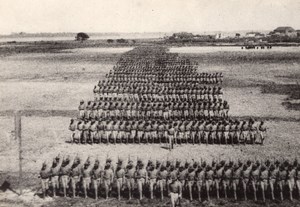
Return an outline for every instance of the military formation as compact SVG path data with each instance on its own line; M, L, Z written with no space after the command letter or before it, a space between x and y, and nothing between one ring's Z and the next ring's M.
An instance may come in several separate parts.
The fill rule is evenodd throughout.
M101 80L94 88L94 100L86 101L80 100L78 116L70 121L69 128L71 132L71 143L86 144L119 144L123 143L148 144L158 143L167 145L170 150L176 145L185 144L263 144L267 130L263 121L254 119L242 120L231 118L229 114L229 103L224 99L222 86L223 78L223 73L197 73L198 64L175 53L168 53L165 47L138 47L122 55L120 59L107 75L105 80ZM214 160L210 162L203 160L147 160L127 158L123 159L118 158L116 163L109 158L101 161L98 157L83 159L77 155L73 157L67 157L57 156L49 163L44 162L40 174L42 184L43 196L90 197L97 199L102 198L116 197L120 200L122 196L129 199L136 197L141 200L145 197L152 199L159 197L162 201L168 195L171 199L171 206L177 206L183 197L192 200L209 200L213 197L219 199L249 200L286 199L294 200L295 194L300 198L300 164L296 159L292 161L264 160Z
M171 149L176 144L190 143L195 144L263 144L266 132L266 128L263 121L231 119L228 115L230 106L227 101L223 99L223 91L220 85L223 81L223 73L197 73L197 63L181 57L175 53L168 53L165 47L138 47L124 54L110 72L106 75L106 79L101 81L95 86L93 91L95 95L94 100L88 101L81 100L78 108L79 113L77 118L71 120L69 127L71 131L71 142L85 144L114 143L167 143Z
M109 157L102 162L97 158L88 157L85 161L76 156L72 158L69 156L64 157L58 156L54 158L52 163L48 165L44 163L40 172L44 196L55 196L59 195L75 197L80 196L98 199L102 196L107 200L114 193L119 200L122 196L131 200L135 194L140 199L147 197L151 199L157 197L163 200L165 196L171 196L171 200L175 197L179 199L183 197L192 201L196 199L200 201L209 200L213 197L217 199L221 198L238 200L246 200L251 199L264 201L268 198L273 200L277 199L282 200L286 198L292 200L296 197L300 200L300 164L296 159L291 161L287 160L228 160L213 160L211 163L201 159L199 161L193 160L153 160L149 159L144 161L138 158L134 161L129 156L126 160L119 157L115 163Z

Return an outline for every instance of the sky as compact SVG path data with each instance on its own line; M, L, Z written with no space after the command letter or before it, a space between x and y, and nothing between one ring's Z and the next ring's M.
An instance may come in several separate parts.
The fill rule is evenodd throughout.
M9 34L13 32L25 32L29 33L50 32L161 32L177 32L181 31L194 32L216 31L265 30L272 30L279 26L291 26L296 29L300 29L300 0L0 0L0 34Z

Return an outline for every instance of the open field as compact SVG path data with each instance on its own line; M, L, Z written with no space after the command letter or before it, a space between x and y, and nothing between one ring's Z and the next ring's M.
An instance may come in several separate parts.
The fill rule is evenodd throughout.
M24 179L23 184L26 191L25 196L18 198L12 191L0 192L0 206L14 205L21 206L31 205L62 206L70 205L81 206L116 206L120 203L114 198L108 201L80 200L74 200L59 198L44 201L34 194L39 188L40 184L37 178L42 162L57 155L58 153L74 155L78 153L83 156L98 154L103 161L108 154L115 160L120 153L127 157L129 153L133 157L139 156L144 159L165 157L185 159L192 158L197 159L201 157L210 160L219 158L262 159L275 157L279 159L285 157L292 159L299 155L300 141L300 121L299 98L300 88L299 84L300 72L300 52L279 51L249 52L238 51L190 53L181 54L199 62L199 72L217 71L224 73L224 96L230 105L230 115L239 118L252 117L267 120L268 136L264 146L242 146L188 145L176 147L171 153L157 145L119 145L113 146L95 145L91 146L73 145L66 143L70 136L68 129L70 117L75 116L80 99L88 100L93 98L92 90L94 85L108 73L123 52L129 50L129 46L125 48L87 48L70 50L58 44L55 52L49 53L39 50L34 52L8 53L0 58L0 97L1 101L0 118L0 137L2 145L0 147L0 185L5 180L10 183L12 189L17 191L18 153L17 142L13 136L14 124L11 112L16 109L29 111L38 110L34 116L22 116L23 160ZM213 204L227 206L259 206L261 203L229 202L214 201L210 203L204 203L203 207ZM128 206L139 205L169 205L168 200L163 203L146 200L140 203L136 200L129 202L122 199L121 203ZM271 202L269 206L286 206L299 205L299 201L294 203L286 201L282 203ZM198 202L191 203L184 201L183 206L199 205ZM55 117L51 115L55 109Z

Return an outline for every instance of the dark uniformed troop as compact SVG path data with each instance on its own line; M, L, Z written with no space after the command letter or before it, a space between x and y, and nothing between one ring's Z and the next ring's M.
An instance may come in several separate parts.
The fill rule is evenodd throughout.
M177 201L183 196L191 200L196 198L200 201L205 199L209 200L212 196L218 199L231 197L236 200L239 199L245 200L250 199L256 200L260 199L265 201L267 196L273 200L278 199L282 200L286 197L292 201L296 192L299 199L300 197L300 164L296 159L292 161L285 160L281 161L277 160L247 160L243 161L239 160L214 160L210 163L203 160L199 161L161 160L151 160L143 161L138 158L135 162L129 157L126 162L119 158L115 164L109 157L102 163L98 158L94 159L89 158L84 161L77 156L74 158L59 156L53 159L52 165L43 164L40 174L44 196L49 195L60 195L76 197L76 196L93 197L97 199L101 196L108 198L112 192L116 192L118 200L123 196L131 199L133 196L133 192L137 190L138 199L142 199L145 196L152 199L156 196L163 200L166 195Z
M223 79L222 73L197 73L197 63L180 57L175 53L168 53L164 47L138 47L124 54L105 80L100 81L94 88L95 97L93 101L80 101L78 118L71 120L69 128L72 132L71 138L72 142L79 143L167 143L171 145L186 143L199 144L203 143L210 144L246 144L263 143L265 136L266 128L263 122L256 122L252 119L246 122L228 118L229 105L227 101L223 99L223 90L218 84L222 83Z

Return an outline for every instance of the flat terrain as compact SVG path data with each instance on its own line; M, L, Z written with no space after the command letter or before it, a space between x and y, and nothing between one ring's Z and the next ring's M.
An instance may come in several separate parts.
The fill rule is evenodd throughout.
M70 136L68 129L69 119L75 115L80 99L89 100L93 99L92 87L110 71L122 53L132 48L132 46L113 48L109 47L75 48L64 47L53 51L36 50L17 53L12 52L6 53L0 59L0 97L1 101L0 122L0 185L6 180L10 184L12 191L0 192L0 206L16 205L21 206L64 206L68 205L83 206L89 206L145 205L164 206L169 205L168 200L162 202L145 200L140 203L136 200L131 202L124 200L120 203L114 198L108 201L80 200L73 200L60 198L43 200L34 195L39 189L40 184L37 176L43 161L50 162L58 153L74 155L78 154L83 157L98 155L103 162L108 154L115 162L118 155L135 157L158 159L164 158L173 159L204 159L209 160L221 158L228 159L247 159L286 158L290 159L299 158L300 136L299 84L300 74L300 48L289 50L250 51L234 50L224 51L215 49L206 51L172 49L199 63L199 72L222 72L224 76L224 96L230 105L230 116L241 119L249 117L266 120L268 131L268 138L263 146L242 146L190 145L178 146L171 152L158 145L107 145L95 145L91 146L73 145L66 143ZM26 116L22 116L23 164L24 175L23 186L25 195L19 198L13 191L18 190L17 174L18 170L18 142L13 137L14 121L12 114L14 110L25 110ZM260 203L242 202L213 201L212 203L202 203L203 206L215 205L238 206L261 205ZM286 206L299 205L299 202L292 203L286 200L284 203L267 203L271 206ZM184 200L183 206L199 205L199 202L190 203Z

